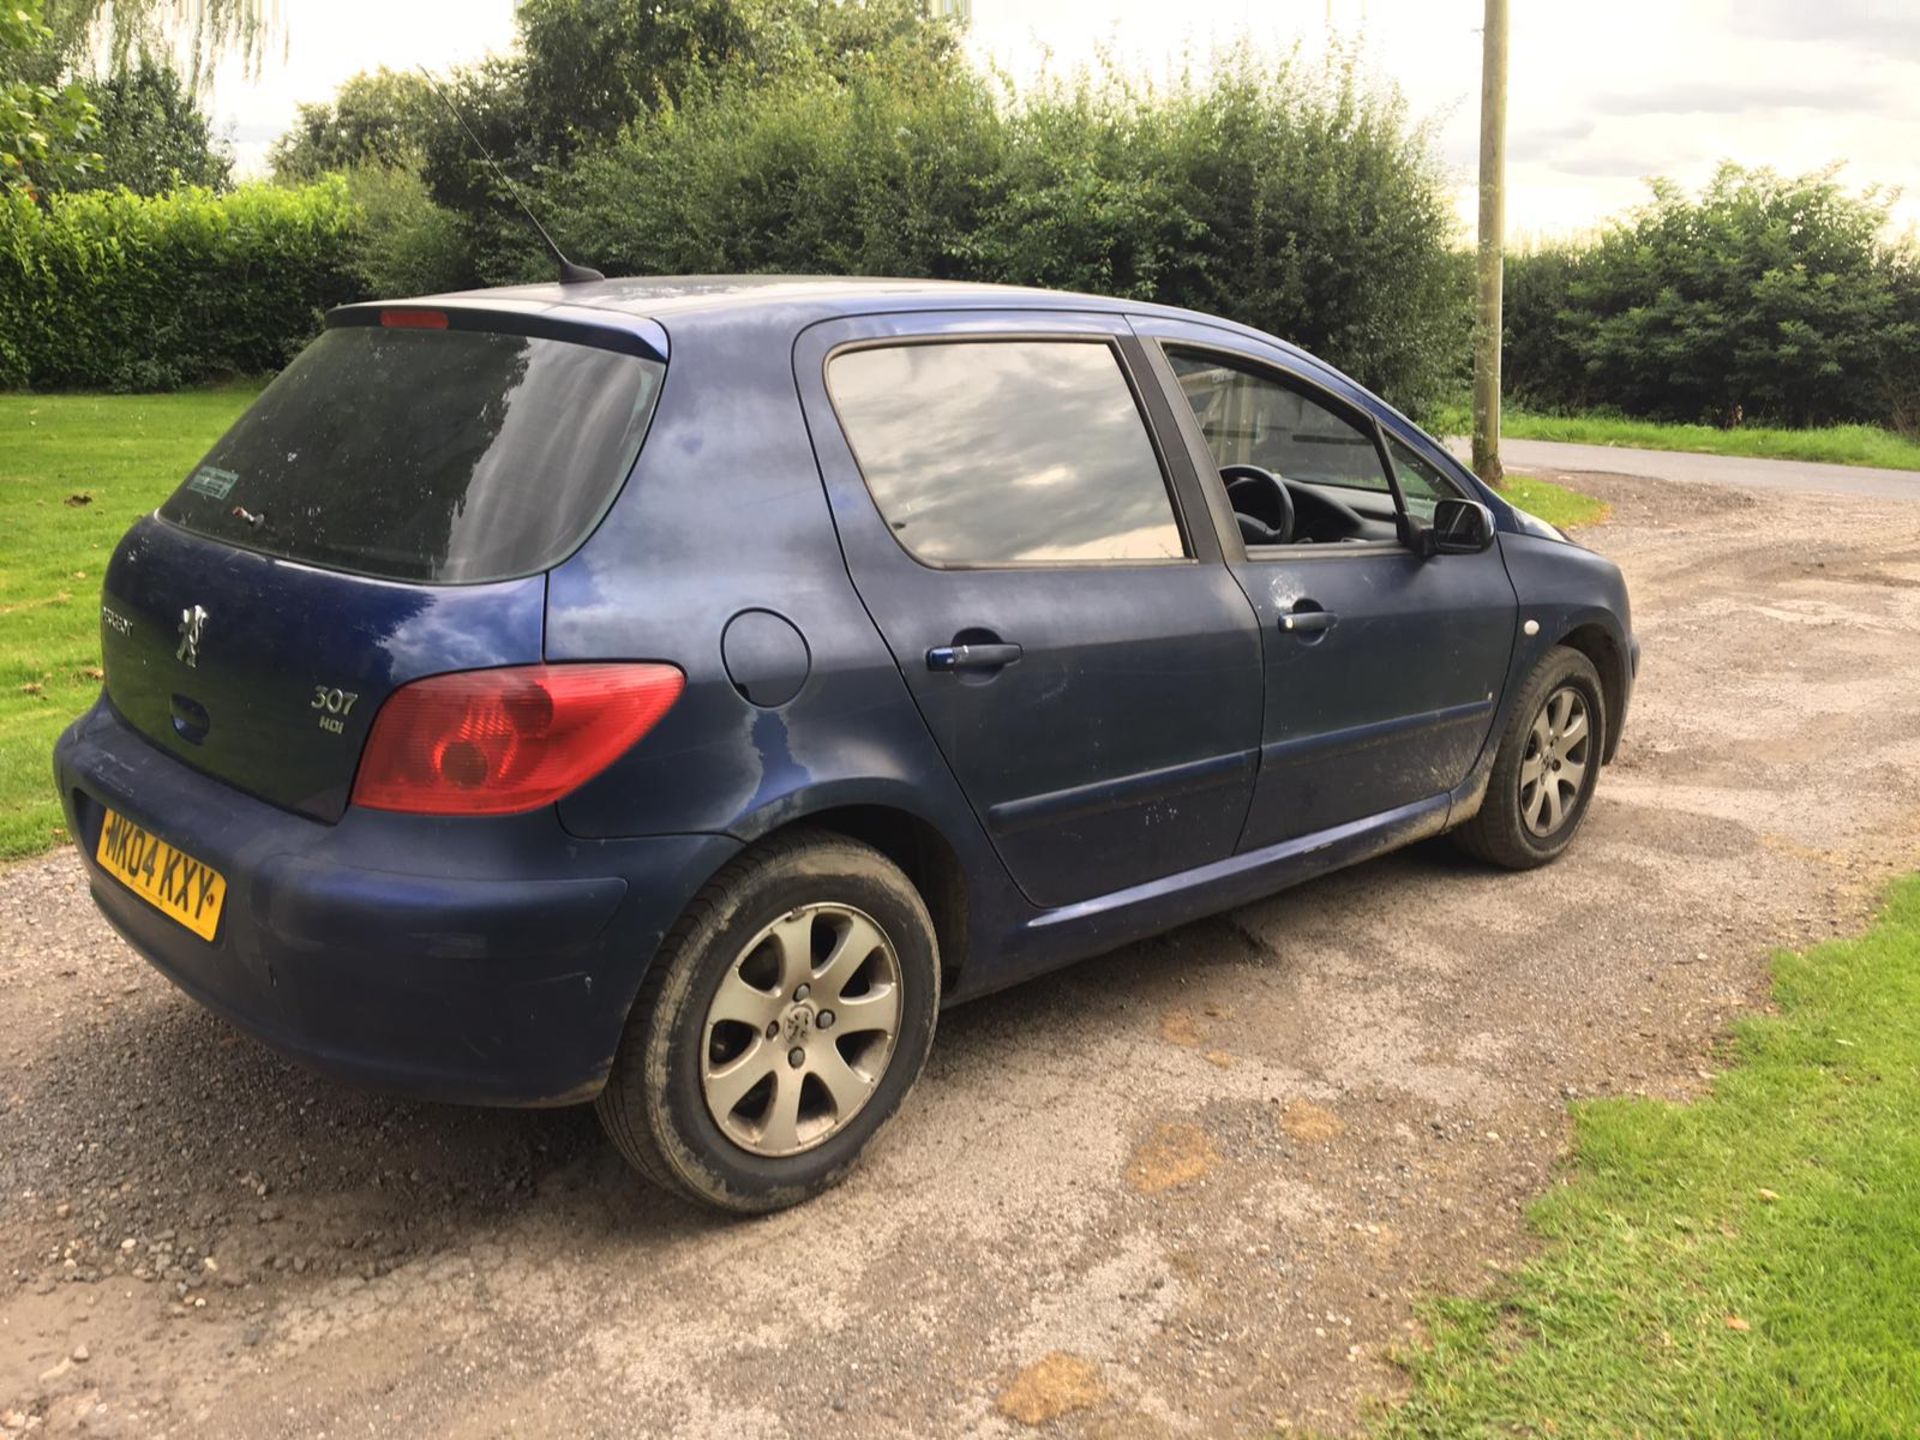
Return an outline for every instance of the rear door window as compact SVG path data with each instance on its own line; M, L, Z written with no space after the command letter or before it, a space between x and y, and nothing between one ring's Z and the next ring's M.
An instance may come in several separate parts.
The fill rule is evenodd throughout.
M898 540L916 558L934 565L979 566L1169 560L1186 554L1162 468L1130 385L1111 346L1099 341L971 341L892 345L843 352L830 360L827 379L833 403L874 500Z
M387 579L470 584L549 569L579 545L605 512L637 458L665 370L655 361L584 344L489 331L391 329L359 325L328 329L269 386L159 511L162 518L201 535L285 558Z

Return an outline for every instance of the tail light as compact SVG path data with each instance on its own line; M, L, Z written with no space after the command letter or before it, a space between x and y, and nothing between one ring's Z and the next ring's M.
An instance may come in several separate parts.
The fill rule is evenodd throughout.
M388 308L380 310L380 324L387 328L428 329L448 329L448 317L444 311L420 309L401 309Z
M487 815L523 812L551 803L601 772L650 730L678 698L685 684L682 672L672 665L583 663L516 667L446 674L416 681L393 692L376 716L354 785L352 803L366 808L434 815Z

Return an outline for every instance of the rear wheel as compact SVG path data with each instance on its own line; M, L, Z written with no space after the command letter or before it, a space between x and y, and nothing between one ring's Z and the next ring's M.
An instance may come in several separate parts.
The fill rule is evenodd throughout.
M1532 868L1552 861L1567 848L1581 825L1596 784L1605 743L1605 710L1599 673L1586 655L1562 645L1549 651L1526 682L1501 739L1480 812L1453 833L1463 849L1483 860L1512 869Z
M709 882L665 941L636 1003L597 1110L603 1126L628 1161L655 1182L704 1204L735 1212L765 1212L798 1203L838 1182L916 1080L930 1047L939 1003L939 963L933 927L921 897L897 866L869 846L827 831L780 837L745 852Z

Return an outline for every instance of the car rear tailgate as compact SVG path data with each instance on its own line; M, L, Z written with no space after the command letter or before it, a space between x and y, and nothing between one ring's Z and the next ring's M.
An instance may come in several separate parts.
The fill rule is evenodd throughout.
M544 576L465 586L413 586L320 569L207 540L151 517L138 523L116 552L105 579L101 617L107 693L116 710L140 733L181 760L263 799L323 820L337 820L345 807L365 737L380 704L399 684L440 671L538 662L541 657L545 587Z

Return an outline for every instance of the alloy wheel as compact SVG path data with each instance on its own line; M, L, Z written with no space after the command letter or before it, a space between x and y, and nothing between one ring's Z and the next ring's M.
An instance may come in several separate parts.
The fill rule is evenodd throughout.
M702 1037L701 1082L709 1113L728 1139L756 1155L780 1157L812 1149L840 1131L871 1099L892 1057L902 1021L901 966L892 942L873 918L850 906L822 902L796 907L761 930L738 954L722 980L709 1007Z
M1555 835L1576 811L1591 759L1592 728L1586 695L1574 685L1562 685L1549 695L1533 721L1519 771L1519 800L1521 816L1531 834L1543 839Z

